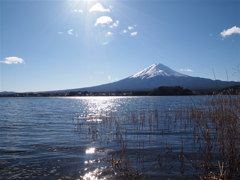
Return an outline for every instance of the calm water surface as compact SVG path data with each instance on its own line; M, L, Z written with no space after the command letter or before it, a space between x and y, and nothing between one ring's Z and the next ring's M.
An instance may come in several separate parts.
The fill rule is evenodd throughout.
M192 126L184 121L174 118L173 113L181 109L190 107L206 100L206 97L202 96L187 97L84 97L62 98L32 98L28 97L20 98L0 98L0 179L117 179L122 178L121 174L128 172L144 179L164 179L181 177L190 175L194 173L191 167L183 169L181 162L178 163L174 160L179 158L179 153L183 152L187 155L196 157L193 150L194 146Z

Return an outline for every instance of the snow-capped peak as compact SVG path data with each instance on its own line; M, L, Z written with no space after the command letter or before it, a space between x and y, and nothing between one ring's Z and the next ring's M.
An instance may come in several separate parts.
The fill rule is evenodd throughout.
M180 77L184 77L188 76L177 72L166 66L162 64L154 64L152 65L147 68L146 68L143 70L129 77L132 78L137 78L146 79L151 78L157 76L175 76Z

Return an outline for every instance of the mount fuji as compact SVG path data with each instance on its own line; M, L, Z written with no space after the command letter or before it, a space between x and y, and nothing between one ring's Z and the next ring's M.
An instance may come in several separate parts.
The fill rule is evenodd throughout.
M194 90L210 90L219 89L227 87L236 85L240 85L240 82L227 81L213 80L204 78L196 77L189 76L175 71L168 67L162 64L154 64L133 75L124 79L111 83L90 87L77 89L65 90L65 92L70 92L70 91L74 92L78 91L99 92L105 92L128 91L146 91L163 86L180 86Z

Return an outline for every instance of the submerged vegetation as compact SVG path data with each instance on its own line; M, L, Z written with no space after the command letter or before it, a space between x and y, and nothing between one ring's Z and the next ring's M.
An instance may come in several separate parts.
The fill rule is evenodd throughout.
M135 111L120 117L110 114L97 117L89 117L85 119L78 118L77 131L82 134L86 133L88 137L96 140L106 147L111 146L114 150L108 153L108 158L104 160L106 162L108 171L110 170L112 174L111 179L155 179L159 178L166 179L198 179L205 180L210 179L214 180L216 179L223 180L240 178L240 96L221 95L209 96L204 104L199 104L193 103L191 107L186 107L183 105L178 111L169 109L162 111L155 109Z
M205 172L201 179L235 179L240 178L240 100L239 96L222 96L217 96L208 103L205 108L191 108L189 115L189 119L194 120L194 124L195 130L199 137L200 149L202 153L202 158L201 167Z
M43 177L54 179L81 179L85 180L94 179L168 179L231 180L240 179L240 96L218 94L214 96L156 97L91 97L55 98L3 98L3 112L9 112L2 116L4 125L1 124L1 142L4 149L0 149L1 156L0 161L0 179L39 179Z

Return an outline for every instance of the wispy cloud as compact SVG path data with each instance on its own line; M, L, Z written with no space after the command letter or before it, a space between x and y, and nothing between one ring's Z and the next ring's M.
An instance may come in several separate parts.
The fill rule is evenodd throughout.
M75 35L72 33L75 31L73 29L69 29L67 32L67 34L71 35Z
M83 10L81 9L75 9L71 12L79 13L83 13Z
M130 34L131 36L135 36L139 33L137 32L131 32Z
M96 3L96 4L92 6L89 10L89 12L110 12L110 9L104 8L101 3Z
M127 33L127 30L125 29L121 32L123 33Z
M5 57L3 61L0 61L0 63L9 64L19 64L24 63L24 60L22 58L16 57L12 56L14 57Z
M180 69L180 71L185 72L193 72L193 70L189 68L185 68L187 69Z
M135 25L131 26L126 27L128 28L123 29L122 33L125 34L129 34L131 36L137 36L138 35L138 31L136 29L137 26Z
M67 34L71 36L73 36L77 38L78 37L78 33L73 29L69 29L68 31L67 29Z
M128 26L128 30L133 30L135 28L132 26Z
M233 27L226 30L224 30L220 33L222 37L231 36L229 35L236 34L240 34L240 28L236 26L233 26Z
M107 24L109 24L113 22L112 18L108 16L103 16L99 17L96 21L95 26Z
M111 28L115 28L119 26L120 21L118 20L116 20L113 24L108 27Z
M112 34L113 36L113 32L109 31L108 33L107 31L107 35L111 36Z

